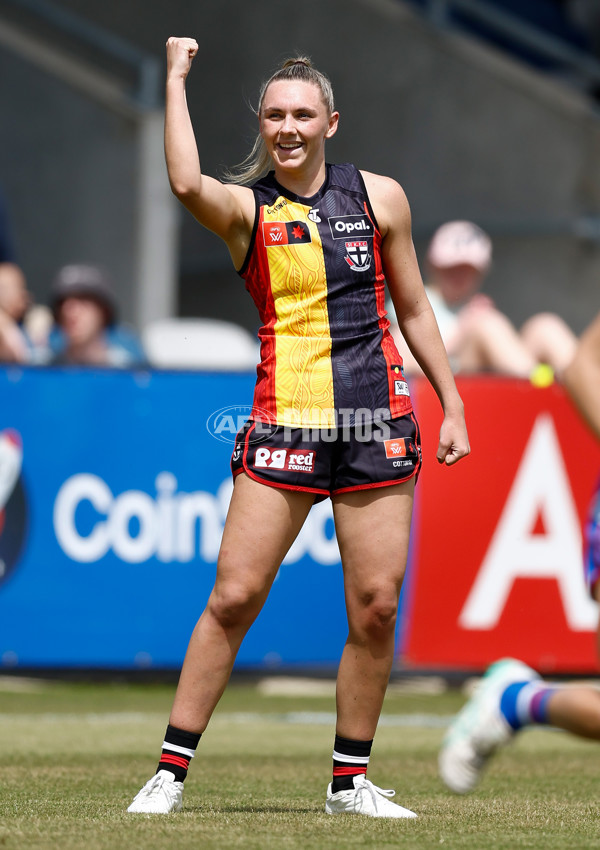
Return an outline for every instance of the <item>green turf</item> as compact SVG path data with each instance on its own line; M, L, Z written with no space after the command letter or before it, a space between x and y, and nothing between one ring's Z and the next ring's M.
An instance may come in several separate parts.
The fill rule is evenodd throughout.
M38 690L16 693L0 689L0 850L39 848L106 850L123 847L127 850L205 850L237 848L248 850L342 850L346 848L527 848L600 848L600 818L598 812L598 764L600 753L597 747L551 730L528 731L494 760L478 792L463 799L447 793L436 776L436 757L443 730L434 725L459 706L463 698L455 692L440 695L396 694L386 699L385 718L424 713L431 726L382 726L377 735L368 775L377 785L396 788L399 802L418 812L418 821L382 821L356 817L329 818L323 812L325 787L329 779L333 733L329 723L288 723L290 711L313 712L316 722L334 710L333 697L266 697L250 684L234 684L227 692L203 740L186 785L183 813L154 817L126 815L125 809L139 787L154 771L174 688L168 686L53 683Z

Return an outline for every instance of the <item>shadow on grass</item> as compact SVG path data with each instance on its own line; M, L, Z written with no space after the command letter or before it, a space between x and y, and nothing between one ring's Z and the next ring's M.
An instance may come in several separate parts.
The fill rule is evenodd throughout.
M185 813L203 814L205 815L209 813L222 815L227 814L288 814L292 815L299 814L323 814L324 809L317 807L310 808L306 807L276 806L237 805L217 807L218 806L211 806L209 811L206 806L199 805L195 806L185 805Z

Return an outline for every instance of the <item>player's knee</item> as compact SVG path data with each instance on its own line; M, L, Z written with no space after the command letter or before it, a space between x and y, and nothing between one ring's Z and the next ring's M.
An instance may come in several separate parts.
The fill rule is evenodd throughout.
M360 627L368 638L378 640L387 639L390 633L394 633L397 614L398 599L395 589L388 591L370 592L362 594L361 601Z
M389 634L394 632L397 614L397 604L387 603L389 604L381 604L374 606L370 613L369 619L367 625L369 633L376 637L387 638Z
M222 628L227 629L251 624L261 610L262 597L257 590L241 585L237 585L222 589L212 594L207 607L211 615L219 624Z

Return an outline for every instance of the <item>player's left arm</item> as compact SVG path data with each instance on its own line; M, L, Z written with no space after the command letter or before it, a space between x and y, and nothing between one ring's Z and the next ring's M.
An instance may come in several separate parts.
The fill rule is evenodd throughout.
M438 462L450 465L468 454L470 450L464 415L464 407L456 386L434 314L424 289L412 240L410 208L403 190L396 181L383 176L362 172L378 225L382 234L382 256L385 275L401 331L413 355L437 394L444 413L437 456Z

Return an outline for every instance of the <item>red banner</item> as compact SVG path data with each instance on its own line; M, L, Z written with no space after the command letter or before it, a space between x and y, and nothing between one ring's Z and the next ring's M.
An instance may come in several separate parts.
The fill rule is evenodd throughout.
M441 417L439 401L426 381L413 381L411 389L422 431L425 461L417 489L411 564L405 592L402 665L423 668L480 670L500 656L515 655L542 672L598 672L595 635L598 608L588 597L582 571L582 525L600 474L600 446L582 422L560 385L538 390L525 381L491 377L459 379L459 390L465 404L472 454L453 468L440 467L435 460Z

